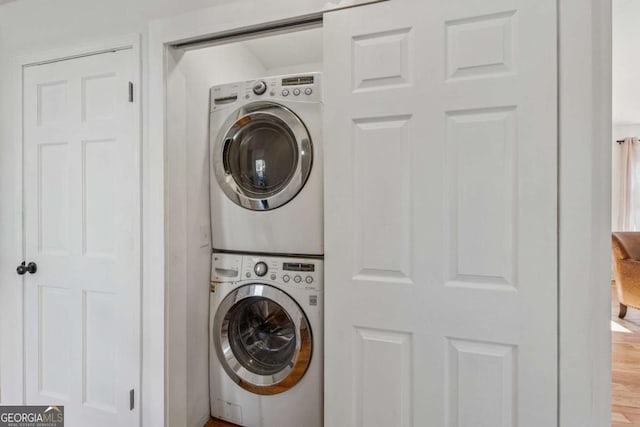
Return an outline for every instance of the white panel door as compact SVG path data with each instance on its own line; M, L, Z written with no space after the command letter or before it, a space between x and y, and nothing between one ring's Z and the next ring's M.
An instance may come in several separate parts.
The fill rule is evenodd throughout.
M136 55L130 49L26 68L24 74L24 169L25 261L37 263L37 273L25 275L25 356L26 404L64 404L66 423L68 427L101 426L136 426L140 423L137 403L130 409L130 390L139 390L140 372L140 300L139 105L129 101L129 82L136 82Z
M325 14L326 280L326 422L327 426L536 427L557 425L557 161L556 0L498 0L395 0Z

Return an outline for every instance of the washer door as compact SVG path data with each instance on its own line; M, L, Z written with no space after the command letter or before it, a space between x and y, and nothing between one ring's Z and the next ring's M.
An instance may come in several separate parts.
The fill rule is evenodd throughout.
M307 129L297 115L284 106L269 102L256 102L245 106L235 111L224 124L218 134L213 150L213 158L214 172L218 183L224 192L234 203L251 210L269 210L282 206L294 198L303 187L309 175L312 164L312 145Z
M234 290L221 303L215 315L212 335L219 360L229 376L243 388L256 394L271 395L283 392L293 387L305 374L310 364L313 346L311 332L306 316L296 302L284 292L272 286L261 284L249 284Z

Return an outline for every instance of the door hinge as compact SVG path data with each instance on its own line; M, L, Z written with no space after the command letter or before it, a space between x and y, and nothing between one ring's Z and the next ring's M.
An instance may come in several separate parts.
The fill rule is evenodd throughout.
M132 410L134 409L135 399L135 394L134 389L131 389L130 392L129 401L130 399L130 410Z
M129 102L132 103L134 102L134 86L133 82L129 82L128 84Z

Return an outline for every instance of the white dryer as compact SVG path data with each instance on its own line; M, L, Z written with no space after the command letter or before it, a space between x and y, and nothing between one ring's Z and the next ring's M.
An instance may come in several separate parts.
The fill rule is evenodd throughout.
M211 215L212 231L213 250L278 254L323 255L323 193L321 73L310 74L281 76L212 87L210 93Z
M323 264L321 259L308 259L253 256L223 253L213 253L210 324L210 388L212 416L243 426L258 427L323 427Z

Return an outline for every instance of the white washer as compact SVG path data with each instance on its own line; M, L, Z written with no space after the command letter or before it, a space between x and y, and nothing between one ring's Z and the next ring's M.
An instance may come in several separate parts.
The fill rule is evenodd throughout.
M280 76L212 87L210 94L210 129L212 245L214 250L278 254L323 255L323 192L321 73L309 74Z
M212 416L244 426L259 427L323 427L323 262L319 259L311 259L253 256L214 252L212 266L212 282L210 298L210 391Z

